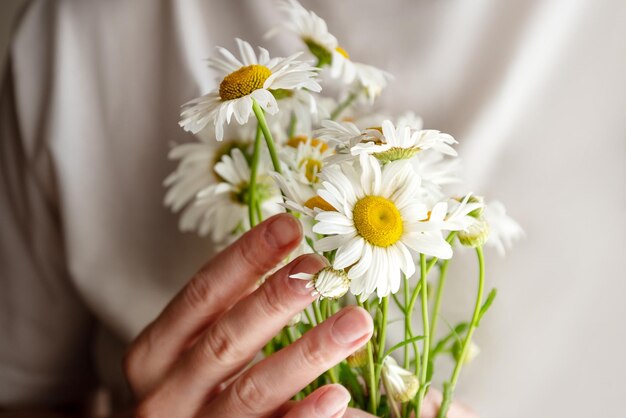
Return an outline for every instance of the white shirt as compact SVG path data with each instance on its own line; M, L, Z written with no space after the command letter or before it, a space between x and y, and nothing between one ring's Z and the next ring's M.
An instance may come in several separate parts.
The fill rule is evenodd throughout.
M395 111L410 109L423 116L427 127L450 132L458 141L471 191L503 201L528 235L504 260L488 252L488 284L499 288L499 297L475 337L483 352L461 375L458 394L484 417L568 416L622 416L624 361L624 255L626 99L626 3L617 1L554 0L350 2L302 2L324 18L353 58L386 69L396 77L379 102L382 107ZM210 242L177 230L177 215L164 208L162 180L175 168L166 157L171 143L191 140L177 125L180 104L214 87L214 79L203 61L219 45L232 47L236 36L267 47L278 56L292 52L296 42L275 43L261 37L279 18L270 1L219 2L202 0L168 1L137 0L100 2L36 1L29 6L13 38L0 107L0 404L51 402L81 397L94 379L113 388L123 388L120 364L123 347L145 326L212 253ZM475 289L475 272L469 251L453 261L443 317L452 323L470 316Z

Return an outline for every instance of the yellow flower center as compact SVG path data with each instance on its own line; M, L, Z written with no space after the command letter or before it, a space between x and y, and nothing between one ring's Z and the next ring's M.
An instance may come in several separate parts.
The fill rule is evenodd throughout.
M298 148L299 144L304 144L308 141L308 137L303 135L299 135L288 139L287 146L294 148ZM321 152L328 150L328 146L326 142L317 138L313 138L309 141L313 147L318 147Z
M353 211L353 220L358 233L367 241L373 245L381 247L387 247L394 244L399 241L403 233L403 223L401 215L394 203L384 197L376 196L367 196L356 202Z
M310 158L300 160L299 166L300 168L304 167L306 177L309 182L314 183L319 181L317 175L321 170L322 166L322 162L318 160Z
M220 84L219 90L219 94L222 100L232 100L243 97L258 89L262 89L265 82L272 73L266 66L255 64L253 65L245 66L227 75Z
M304 202L304 206L310 209L313 209L318 208L324 211L336 211L336 209L326 201L324 199L317 195L316 195Z
M334 50L343 56L347 59L351 58L349 56L349 55L346 50L339 46L337 46Z

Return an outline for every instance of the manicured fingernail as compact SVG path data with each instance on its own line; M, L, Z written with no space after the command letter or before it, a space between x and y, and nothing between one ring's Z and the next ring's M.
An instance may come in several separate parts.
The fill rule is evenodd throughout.
M355 307L344 308L344 309L332 325L331 331L336 341L341 344L348 345L353 343L372 333L373 324L371 316L363 309Z
M275 217L268 226L265 233L265 238L272 247L279 249L284 248L301 237L301 227L299 221L291 215L283 214Z
M347 407L351 397L348 391L340 385L331 385L317 400L315 404L315 409L317 416L325 418L338 416L339 414L344 412Z
M299 273L305 273L314 274L327 265L326 259L318 255L310 254L299 258L297 262L291 267L288 275ZM313 288L310 287L306 288L309 281L296 278L288 278L289 284L294 292L301 294L305 294L309 295L313 292Z

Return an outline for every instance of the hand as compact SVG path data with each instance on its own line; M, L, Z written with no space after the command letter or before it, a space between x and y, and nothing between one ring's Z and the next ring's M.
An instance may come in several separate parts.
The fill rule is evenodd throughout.
M319 375L342 360L370 339L372 331L372 317L360 307L347 307L304 335L298 341L242 372L258 351L294 317L314 300L304 281L289 279L289 275L298 272L315 273L325 266L325 259L315 255L303 255L282 268L256 289L257 281L288 255L300 242L302 235L299 222L290 215L282 214L266 220L206 264L132 344L125 359L125 374L139 402L136 412L138 417L261 417L285 414L289 417L339 417L345 412L349 396L346 390L338 385L324 386L299 403L286 402ZM226 388L222 383L230 379L231 383Z
M341 386L337 385L328 385L327 387L319 389L310 395L304 400L297 403L293 403L292 408L285 416L285 418L291 418L324 417L332 415L316 415L312 414L309 405L317 402L320 397L322 401L328 396L332 396L338 399L342 396L349 400L349 394L347 390ZM431 389L426 396L420 418L436 418L442 399L441 393L435 390ZM447 413L447 418L478 418L478 415L468 408L457 403L453 403ZM374 416L364 411L351 408L348 408L343 416L345 418L374 418ZM332 391L332 395L328 394Z

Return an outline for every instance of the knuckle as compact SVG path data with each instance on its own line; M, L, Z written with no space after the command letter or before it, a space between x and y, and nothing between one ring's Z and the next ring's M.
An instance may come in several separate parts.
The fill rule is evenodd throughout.
M272 259L273 258L271 253L264 254L260 254L259 250L261 247L257 241L255 234L250 237L246 237L240 240L235 247L236 257L242 260L245 265L246 266L256 272L263 273L273 266Z
M183 293L186 304L193 310L202 310L211 305L211 300L213 297L213 291L211 281L206 279L203 274L199 274L188 283Z
M299 357L303 362L305 367L316 367L325 366L329 361L329 350L325 349L326 345L318 338L312 337L302 339L301 355Z
M159 412L162 408L155 402L153 397L148 397L141 401L136 407L134 413L134 418L154 418L163 415Z
M268 316L279 317L287 315L290 311L288 302L283 296L278 282L270 278L260 289L259 301L262 306L262 311L265 312Z
M237 360L246 357L242 351L231 336L226 327L217 322L208 330L203 341L200 345L200 351L204 361L208 359L222 365L226 365L237 361Z
M136 343L130 346L125 353L123 359L123 370L126 377L130 385L134 390L137 384L138 368L138 363L137 359L140 358L138 354L139 349Z
M267 386L262 385L257 379L254 374L246 373L240 377L233 386L232 396L235 403L243 414L257 414L263 405L267 403L270 393L263 389Z

